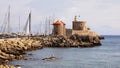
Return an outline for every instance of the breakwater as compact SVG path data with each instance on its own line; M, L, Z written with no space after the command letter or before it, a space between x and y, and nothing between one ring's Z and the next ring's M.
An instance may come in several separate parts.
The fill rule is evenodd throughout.
M41 37L42 38L37 37L32 39L38 40L42 43L40 44L44 46L42 47L92 47L101 45L100 39L101 40L99 37L100 36L87 36L89 35L85 36L81 36L77 34L75 34L69 37L63 36L55 36Z
M2 65L5 64L13 60L25 59L26 60L25 56L24 58L25 51L32 50L40 49L44 47L92 47L96 46L101 45L101 44L100 40L98 36L81 36L76 34L69 37L63 36L47 36L35 37L21 38L5 39L1 39L0 42L0 66L8 66L6 65Z
M27 59L24 57L25 51L28 51L28 50L35 50L35 49L39 49L42 48L41 43L38 41L27 38L12 38L12 39L2 39L0 40L0 66L3 66L3 67L7 68L12 66L7 66L7 65L5 65L7 63L13 60L19 60L19 59ZM1 64L4 64L4 65L1 65ZM13 67L14 68L14 67Z

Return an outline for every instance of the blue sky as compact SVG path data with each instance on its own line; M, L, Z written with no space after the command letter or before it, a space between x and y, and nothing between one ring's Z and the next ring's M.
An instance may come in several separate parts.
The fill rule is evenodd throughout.
M72 28L72 22L75 15L80 16L78 15L82 16L78 19L85 21L87 21L87 26L91 28L91 30L96 32L100 34L104 34L111 35L109 34L116 35L120 35L120 30L119 32L120 26L119 27L120 21L120 0L0 0L0 24L3 23L4 17L6 12L7 12L9 4L11 7L11 23L13 31L18 29L18 19L20 15L21 19L21 28L23 27L25 23L27 18L30 11L32 12L32 22L33 32L34 32L38 31L39 27L39 26L41 23L43 24L46 18L50 16L56 18L54 19L59 19L66 23L66 28ZM42 29L44 27L43 25Z

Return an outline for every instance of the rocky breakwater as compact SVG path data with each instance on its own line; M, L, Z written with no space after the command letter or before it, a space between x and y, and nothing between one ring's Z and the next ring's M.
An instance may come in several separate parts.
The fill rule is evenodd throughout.
M22 38L23 39L19 38L16 38L12 39L0 39L0 66L3 66L5 68L9 68L7 67L11 68L11 66L5 67L8 65L4 65L10 61L15 60L24 59L24 57L25 51L38 49L42 48L40 41L32 40L34 39Z
M43 39L39 41L43 42L41 44L45 47L92 47L101 45L101 43L99 37L100 36L81 36L77 34L75 34L69 37L64 36L60 36L48 37L50 38L46 37L48 38L43 38Z

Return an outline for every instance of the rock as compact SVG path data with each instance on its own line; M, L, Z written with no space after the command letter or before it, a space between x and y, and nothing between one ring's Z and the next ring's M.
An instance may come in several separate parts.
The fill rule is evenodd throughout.
M23 59L24 58L23 54L24 55L26 50L31 50L38 49L42 48L42 46L40 42L32 39L25 39L27 38L19 39L14 38L12 39L5 39L0 41L0 61L1 59L0 64L5 63L14 59L20 60L18 59Z
M53 56L47 58L43 58L42 60L49 61L56 60L57 58Z
M99 37L95 37L93 43L95 45L101 45Z
M21 65L15 65L16 68L21 68Z
M45 47L93 47L97 44L98 45L100 45L100 39L97 38L97 36L95 37L91 35L87 35L83 36L76 34L73 35L69 37L63 36L54 36L49 39L51 40L49 40L45 38L44 39L43 41L42 39L43 42L41 42L41 46L42 45ZM41 40L40 40L40 41L41 41Z
M17 68L15 66L7 65L0 65L0 68Z
M100 40L105 39L104 36L98 36Z
M27 54L30 55L34 55L31 53Z

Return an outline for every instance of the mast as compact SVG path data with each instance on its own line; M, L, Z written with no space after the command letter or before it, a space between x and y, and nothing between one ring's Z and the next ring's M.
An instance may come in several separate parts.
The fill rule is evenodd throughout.
M20 15L19 17L19 33L20 31Z
M46 17L45 24L45 37L47 34L47 19Z
M9 5L7 13L5 15L4 21L2 27L1 28L1 32L3 33L7 32L5 33L10 33L11 28L10 25L10 5Z
M39 33L41 36L41 27L42 25L40 21L39 28Z
M31 11L29 14L29 34L31 34Z
M7 17L7 13L6 12L3 23L1 27L1 33L4 33L7 25L7 20L6 22Z
M8 31L6 32L10 33L10 5L8 8Z
M50 16L49 19L49 23L48 21L49 25L48 23L49 32L48 35L50 35Z

